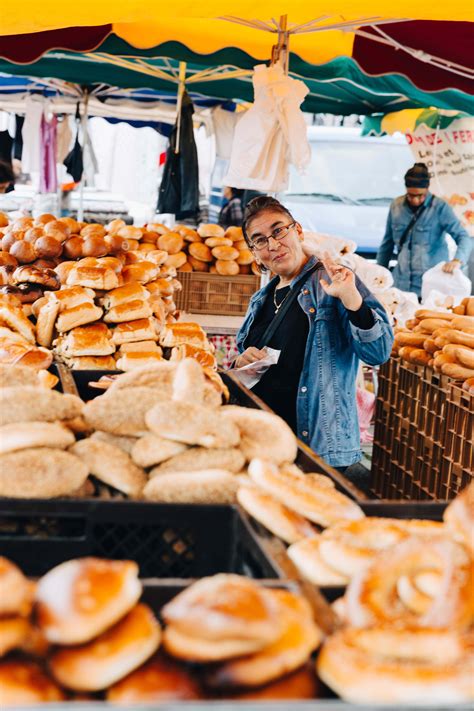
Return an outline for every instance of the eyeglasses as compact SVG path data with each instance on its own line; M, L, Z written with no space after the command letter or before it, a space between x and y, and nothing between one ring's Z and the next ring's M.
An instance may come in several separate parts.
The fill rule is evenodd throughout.
M259 236L254 240L250 244L251 248L260 251L268 247L270 238L272 238L277 241L281 240L288 235L290 231L296 224L296 222L293 222L288 225L276 228L268 237L264 236Z

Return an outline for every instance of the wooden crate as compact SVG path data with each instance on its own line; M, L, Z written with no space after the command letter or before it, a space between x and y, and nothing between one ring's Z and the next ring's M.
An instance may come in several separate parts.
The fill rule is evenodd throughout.
M474 397L469 395L450 379L430 368L417 366L392 358L390 363L381 367L381 386L377 398L375 414L374 448L372 458L372 491L376 496L391 499L421 499L432 498L445 500L452 498L474 478Z
M227 276L198 272L178 272L178 278L182 285L183 289L175 294L175 301L178 309L191 313L199 314L230 315L238 316L245 315L251 297L260 287L260 276L250 275Z

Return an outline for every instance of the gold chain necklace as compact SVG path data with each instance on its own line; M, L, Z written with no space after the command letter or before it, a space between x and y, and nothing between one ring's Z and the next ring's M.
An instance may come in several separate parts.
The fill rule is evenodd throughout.
M275 315L277 314L279 310L285 302L291 292L291 287L288 292L281 302L278 304L276 300L276 293L277 289L275 288L273 295L273 300L275 307ZM282 288L286 288L288 287L284 287Z

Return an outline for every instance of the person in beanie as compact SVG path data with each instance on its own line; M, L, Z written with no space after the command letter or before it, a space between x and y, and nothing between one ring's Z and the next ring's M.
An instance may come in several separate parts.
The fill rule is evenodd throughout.
M463 227L450 206L445 201L429 192L430 179L427 166L423 163L415 163L405 175L406 194L395 199L390 207L385 234L377 255L377 263L387 268L395 252L398 263L393 271L394 285L401 290L415 292L420 298L423 274L440 262L446 262L442 270L449 273L467 264L472 246L472 241L468 233ZM455 240L457 247L455 258L449 261L448 244L446 238L447 233Z

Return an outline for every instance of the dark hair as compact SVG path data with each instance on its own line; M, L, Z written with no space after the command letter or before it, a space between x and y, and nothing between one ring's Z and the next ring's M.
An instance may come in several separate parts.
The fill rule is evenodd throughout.
M0 183L9 183L14 182L15 177L13 170L12 165L6 161L0 160Z
M237 197L240 199L242 199L244 192L244 191L245 190L232 187L228 188L230 189L232 193L232 197Z
M428 188L430 183L430 178L428 168L425 163L420 162L414 164L406 173L404 177L406 187L423 188Z
M295 220L287 208L275 198L268 196L258 196L249 201L245 208L242 227L244 237L248 245L251 246L251 243L247 231L248 226L251 221L260 214L267 211L272 211L279 212L290 218L293 222Z

